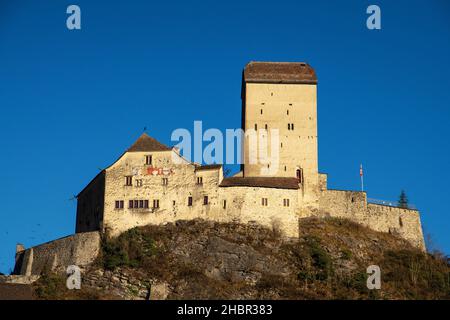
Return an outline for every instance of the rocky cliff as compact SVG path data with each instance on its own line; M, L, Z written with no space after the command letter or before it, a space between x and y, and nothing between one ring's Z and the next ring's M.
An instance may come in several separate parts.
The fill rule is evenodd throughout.
M276 232L257 225L223 224L199 220L179 222L162 226L149 226L133 229L112 240L103 242L102 252L95 263L82 270L82 289L70 291L65 288L64 275L46 273L33 285L35 297L41 299L264 299L450 299L450 268L446 257L439 254L426 254L411 246L408 242L390 234L376 232L343 219L310 219L301 219L299 239L285 238ZM369 290L366 285L367 275L366 270L369 265L378 265L381 269L381 290Z

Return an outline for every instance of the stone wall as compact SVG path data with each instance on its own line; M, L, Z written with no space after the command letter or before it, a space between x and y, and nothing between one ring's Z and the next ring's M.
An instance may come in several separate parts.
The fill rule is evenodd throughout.
M102 228L104 207L105 183L105 172L102 171L81 191L77 198L77 207L76 230L77 233L101 230Z
M267 128L268 141L267 150L269 157L274 154L278 155L278 166L274 161L269 164L270 173L266 176L285 177L296 177L297 170L301 170L304 179L302 200L305 206L317 207L318 197L318 158L317 135L317 86L313 84L245 83L243 88L245 92L243 96L244 114L244 130L258 130ZM244 143L244 176L248 177L255 176L264 176L268 164L259 162L254 164L250 162L251 155L257 152L256 148L252 149L251 137L246 136ZM279 144L272 146L272 134L271 129L278 129Z
M135 152L127 153L112 166L106 170L106 180L104 226L109 235L114 236L134 227L150 224L161 224L178 220L188 220L198 218L207 219L211 216L215 216L212 212L220 207L218 196L219 185L222 179L222 169L218 167L204 170L180 157L173 151L164 151L160 152ZM133 200L146 200L149 204L148 208L130 208L129 202ZM132 186L125 186L125 176L132 176ZM146 155L152 155L152 166L145 165ZM119 209L115 208L116 201L124 201L124 207ZM163 174L149 174L149 170L156 170L162 169ZM154 201L158 201L159 207L154 207ZM190 196L193 204L188 203ZM209 198L205 205L205 196ZM167 179L164 184L163 179Z
M220 188L220 202L226 201L226 208L222 207L217 216L212 219L219 221L232 221L242 223L257 223L276 230L287 236L294 237L298 237L298 200L299 190L256 187L227 187L225 188ZM262 204L262 198L267 199L267 205ZM289 205L285 205L285 200L289 200Z
M101 240L99 232L90 232L86 233L80 233L53 241L21 251L16 254L16 265L13 273L28 276L35 275L39 275L45 270L57 270L64 269L70 265L84 266L93 262L97 257L100 251Z
M319 209L318 214L324 216L329 216L349 219L353 221L366 226L376 231L385 232L396 234L407 240L413 245L425 251L425 247L419 212L416 210L406 209L367 203L366 192L335 190L323 190L322 195L319 201Z

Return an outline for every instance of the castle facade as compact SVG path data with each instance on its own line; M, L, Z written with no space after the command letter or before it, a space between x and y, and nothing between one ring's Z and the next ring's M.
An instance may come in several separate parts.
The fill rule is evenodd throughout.
M224 222L257 223L278 230L288 236L297 237L301 218L312 216L327 216L347 218L378 231L394 233L406 239L417 247L424 249L424 244L419 212L414 210L368 203L366 193L358 191L331 190L327 189L327 175L318 172L317 111L317 79L314 69L305 63L250 62L244 69L242 83L242 129L259 131L270 141L274 140L272 129L277 129L277 144L268 143L268 154L278 153L277 163L252 161L256 156L249 136L245 136L243 146L243 164L240 172L232 177L224 177L222 165L202 165L190 162L182 157L176 148L171 148L144 134L113 164L99 173L78 195L76 233L99 231L111 236L116 236L133 227L151 224L162 224L173 221L199 218Z

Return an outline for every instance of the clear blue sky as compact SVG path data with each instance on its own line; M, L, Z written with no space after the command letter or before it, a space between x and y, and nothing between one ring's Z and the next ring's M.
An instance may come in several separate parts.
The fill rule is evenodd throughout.
M99 171L117 158L141 133L144 126L148 126L148 133L166 144L171 144L170 135L175 128L193 128L193 120L202 120L205 128L234 128L240 126L240 92L242 67L250 60L286 61L307 61L315 68L319 79L318 96L319 124L319 170L329 173L329 187L343 189L359 189L359 163L364 162L366 185L369 197L396 201L401 189L405 189L410 199L421 211L425 232L431 234L437 247L449 254L450 246L448 203L450 116L450 3L444 0L412 1L197 1L56 1L52 0L16 1L0 0L0 140L1 144L0 223L0 272L8 272L13 264L16 241L30 247L74 232L76 201L71 200ZM66 27L66 7L77 3L82 9L82 31L69 31ZM369 31L365 26L368 4L378 4L382 11L382 31Z

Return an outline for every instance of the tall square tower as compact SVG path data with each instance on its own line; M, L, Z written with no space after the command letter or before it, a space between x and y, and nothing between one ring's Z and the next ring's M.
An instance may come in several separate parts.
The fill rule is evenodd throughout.
M312 204L317 203L318 195L318 156L317 133L317 79L314 69L306 63L276 62L251 62L246 65L243 73L242 92L242 127L246 133L244 141L244 158L243 173L244 177L257 177L261 176L282 177L297 177L301 186L303 204ZM256 129L257 145L255 147L255 140L248 134ZM261 158L261 150L266 150L268 156L264 159Z

